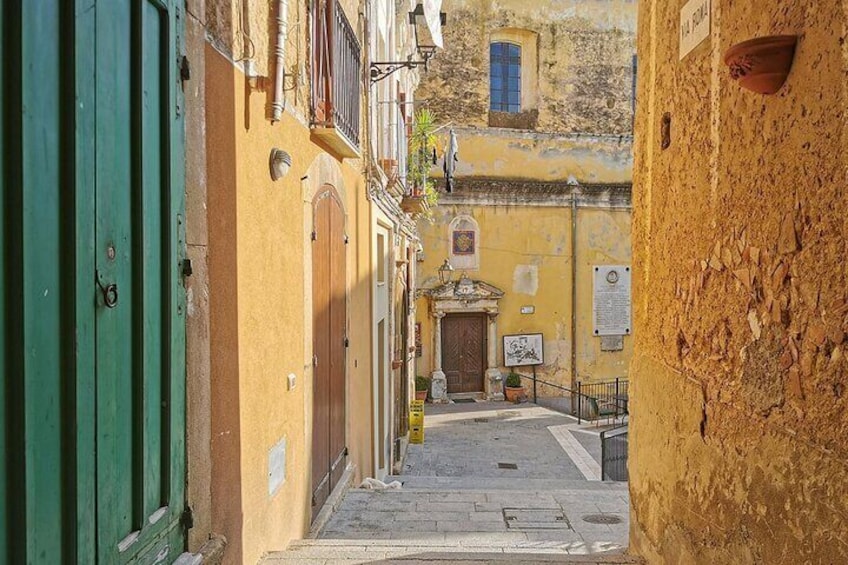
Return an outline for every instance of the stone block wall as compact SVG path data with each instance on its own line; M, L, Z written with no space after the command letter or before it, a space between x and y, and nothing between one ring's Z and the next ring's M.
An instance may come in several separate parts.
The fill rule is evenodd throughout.
M448 17L448 24L444 31L446 49L432 61L430 71L423 74L417 98L429 101L429 106L440 120L464 126L495 126L550 132L624 135L631 134L633 62L635 51L635 22L636 2L632 0L595 1L547 0L528 2L521 0L486 1L482 0L445 0L442 6ZM493 34L528 31L535 34L536 45L525 47L523 55L531 56L535 68L522 70L534 75L535 82L523 96L533 99L519 114L489 113L489 45ZM532 57L530 51L537 51L538 57Z

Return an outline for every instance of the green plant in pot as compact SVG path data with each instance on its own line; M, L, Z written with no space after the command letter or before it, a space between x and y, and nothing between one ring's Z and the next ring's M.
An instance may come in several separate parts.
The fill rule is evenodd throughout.
M518 402L525 394L524 387L523 387L520 374L514 372L510 372L505 379L504 390L506 400L510 402Z
M424 376L418 375L415 379L415 394L416 400L426 400L430 385L430 379Z
M432 209L438 202L439 195L430 177L430 172L434 164L436 143L437 143L435 117L429 109L421 109L415 115L410 136L407 169L407 179L409 186L409 193L402 198L401 206L405 211L415 215L421 215L432 220Z

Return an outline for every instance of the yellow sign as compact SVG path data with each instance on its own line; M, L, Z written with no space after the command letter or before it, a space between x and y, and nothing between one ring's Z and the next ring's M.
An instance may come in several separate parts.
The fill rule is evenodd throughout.
M409 418L410 430L410 443L417 444L422 444L424 441L424 401L418 400L411 401Z

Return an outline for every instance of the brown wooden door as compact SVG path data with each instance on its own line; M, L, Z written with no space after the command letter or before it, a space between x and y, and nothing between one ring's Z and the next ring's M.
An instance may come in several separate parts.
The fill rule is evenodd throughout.
M312 463L312 512L314 518L343 474L346 462L345 429L346 377L345 357L346 323L346 276L344 215L335 190L327 185L315 199L313 204L314 218L312 260L313 270L313 414Z
M442 336L443 370L446 376L448 393L482 392L484 388L484 380L486 352L486 320L483 314L455 314L446 316L443 320Z

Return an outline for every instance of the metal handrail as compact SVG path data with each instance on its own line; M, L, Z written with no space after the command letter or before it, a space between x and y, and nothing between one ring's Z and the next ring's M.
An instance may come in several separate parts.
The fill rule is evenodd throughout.
M523 379L531 380L533 383L533 401L537 404L537 383L557 390L568 392L571 397L577 399L577 404L572 399L571 406L571 415L576 416L578 420L578 424L582 423L583 417L583 402L584 398L588 401L589 399L596 400L598 398L584 393L580 389L576 390L557 384L552 383L538 378L534 375L527 375L516 373ZM629 382L627 379L617 379L614 381L606 381L598 383L592 383L591 387L595 385L601 386L602 385L607 386L614 385L617 395L621 389L621 385L624 385L625 392ZM616 409L615 417L618 417L618 410ZM627 414L626 409L622 414ZM582 384L578 382L578 388Z

